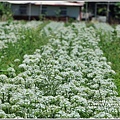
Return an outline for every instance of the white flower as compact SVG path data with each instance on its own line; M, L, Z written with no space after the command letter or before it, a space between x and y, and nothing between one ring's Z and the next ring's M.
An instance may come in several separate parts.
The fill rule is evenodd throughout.
M20 62L20 59L15 59L14 62Z
M11 67L10 67L6 70L10 72L15 72L15 69Z
M110 114L105 112L101 112L93 117L98 118L112 118L114 117Z
M0 118L5 118L6 117L6 113L2 110L0 110Z
M6 75L2 74L0 76L0 82L2 80L3 81L7 79L8 77Z

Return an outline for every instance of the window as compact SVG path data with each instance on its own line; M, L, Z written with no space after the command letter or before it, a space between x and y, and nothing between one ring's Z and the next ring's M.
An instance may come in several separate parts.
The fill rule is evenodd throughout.
M47 11L47 7L46 6L42 6L41 14L46 15Z
M65 7L60 7L60 15L63 16L67 16L67 8Z
M26 15L27 13L27 6L25 5L20 5L19 7L19 11L21 15Z

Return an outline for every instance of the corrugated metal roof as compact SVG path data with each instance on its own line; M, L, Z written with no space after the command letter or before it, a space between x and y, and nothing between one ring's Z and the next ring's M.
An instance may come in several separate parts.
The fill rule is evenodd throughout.
M120 0L84 0L84 2L120 2Z
M21 4L34 3L38 1L36 1L6 1L13 4Z
M60 2L71 2L69 1L74 2L120 2L120 0L67 0L63 1L65 0L61 1L52 1L48 0L50 1L43 0L45 1L38 0L40 1L18 1L14 0L10 1L5 0L1 2L3 2L6 1L4 2L9 2L15 4L24 4L29 3L42 2L47 2L51 4L51 2L59 3Z
M40 1L35 3L38 5L41 5L39 4L46 5L57 5L55 6L59 5L72 6L83 6L84 4L84 2L75 2L61 1L46 1L40 2Z
M79 2L75 1L77 2L73 1L75 2L69 1L8 1L9 3L16 4L25 4L32 3L30 4L42 5L40 4L45 5L57 5L55 6L59 5L72 6L83 6L84 5L84 1L77 1Z

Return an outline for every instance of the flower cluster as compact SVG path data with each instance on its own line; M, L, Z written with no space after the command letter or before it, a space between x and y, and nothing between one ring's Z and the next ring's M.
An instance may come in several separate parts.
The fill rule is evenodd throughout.
M9 24L6 22L2 22L0 25L0 50L3 48L7 48L7 43L14 43L18 41L16 40L18 40L20 36L19 31L20 33L20 29L26 29L36 27L43 22L38 22L38 23L34 21L30 22L28 22L25 24L21 24L21 22L15 22L17 21L10 23Z
M64 23L62 22L56 23L58 22L50 22L50 23L46 25L42 31L43 33L44 31L46 35L49 35L53 33L54 32L57 34L59 30L61 30L64 25ZM53 28L53 26L54 26L54 27Z
M109 42L114 40L114 38L113 38L115 34L115 38L116 37L115 33L116 31L113 27L108 24L104 23L95 23L94 26L96 30L96 31L101 39L102 39L101 36L103 36L105 41Z
M0 81L5 81L0 83L0 117L5 118L60 118L112 118L119 117L120 105L120 98L117 97L116 87L110 75L115 74L115 73L107 62L107 58L103 57L103 53L99 47L98 48L98 43L100 40L96 33L95 29L91 27L87 28L84 23L74 23L67 27L63 26L63 23L55 23L55 26L61 26L61 28L56 30L60 32L54 32L55 29L52 29L54 23L50 23L49 27L45 27L46 31L50 31L47 29L51 28L50 32L54 33L50 40L48 44L38 49L31 55L24 55L24 60L19 66L21 73L11 78L4 75L0 75ZM13 74L15 72L13 68L9 68L8 71ZM50 33L48 32L48 36Z

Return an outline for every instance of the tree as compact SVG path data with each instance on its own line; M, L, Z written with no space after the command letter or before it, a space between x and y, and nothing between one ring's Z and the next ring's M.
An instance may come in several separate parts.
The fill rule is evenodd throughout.
M120 20L120 2L117 2L115 5L114 12L115 10L115 18L118 20Z
M8 20L12 19L11 5L9 3L5 2L0 2L0 19L3 20Z

